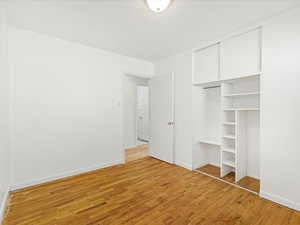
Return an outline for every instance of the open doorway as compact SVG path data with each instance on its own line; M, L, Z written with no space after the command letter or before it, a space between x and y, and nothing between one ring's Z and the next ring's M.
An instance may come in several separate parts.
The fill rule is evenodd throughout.
M149 88L148 84L149 79L133 75L125 75L123 83L123 122L124 120L123 129L124 148L125 154L125 163L147 157L149 154L149 148L148 144L149 140Z
M136 113L137 119L137 139L138 145L143 145L148 144L149 140L149 88L148 86L138 85L137 88L137 115Z

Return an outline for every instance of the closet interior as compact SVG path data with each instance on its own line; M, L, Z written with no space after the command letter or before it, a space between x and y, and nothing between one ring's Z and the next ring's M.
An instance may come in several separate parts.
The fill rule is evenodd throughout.
M199 172L233 184L257 193L259 192L260 142L259 138L260 126L260 100L261 54L261 28L259 27L215 43L204 48L194 50L193 55L193 130L193 169Z

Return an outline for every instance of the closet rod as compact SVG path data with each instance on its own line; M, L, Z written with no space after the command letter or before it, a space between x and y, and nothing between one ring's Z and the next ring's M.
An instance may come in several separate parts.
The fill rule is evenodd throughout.
M204 89L208 89L215 88L219 88L221 86L219 85L215 86L207 87L202 88Z

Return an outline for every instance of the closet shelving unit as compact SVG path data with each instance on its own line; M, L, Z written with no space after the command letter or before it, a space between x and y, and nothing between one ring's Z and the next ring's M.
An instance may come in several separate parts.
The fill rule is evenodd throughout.
M227 182L240 186L254 192L259 192L259 133L260 97L261 93L260 89L261 65L261 45L260 41L261 33L260 27L222 41L216 42L216 44L203 48L195 50L193 56L193 114L194 122L193 168L197 171ZM229 76L225 74L240 74L237 76ZM252 73L246 73L242 71L256 71Z
M196 169L200 168L198 171L206 173L206 171L201 171L201 167L208 169L209 173L212 169L214 170L213 174L217 174L216 177L232 183L238 185L243 178L249 179L247 172L248 162L248 150L246 146L247 142L246 134L247 126L246 121L248 113L253 113L257 116L259 115L260 107L260 75L254 75L256 76L239 77L235 79L230 79L230 81L222 81L217 87L215 83L220 81L213 81L213 86L209 86L207 82L205 86L199 85L194 85L198 88L201 88L204 95L212 95L207 92L213 92L220 93L220 102L215 101L214 104L219 104L220 110L220 133L218 136L218 130L215 129L215 136L209 134L210 138L206 138L205 135L199 138L200 150L207 155L219 155L213 164L208 160L200 163ZM214 123L217 121L212 121L209 119L207 120ZM208 156L207 158L215 157L213 156ZM205 115L209 114L209 112L203 114ZM211 165L211 169L207 168ZM205 129L204 134L208 129Z
M255 111L259 112L260 108L260 81L259 77L254 77L242 78L228 82L223 82L221 85L221 103L222 113L221 118L223 126L222 131L223 138L221 148L221 178L234 171L235 182L239 182L243 178L247 176L247 159L248 155L246 146L247 142L246 137L246 126L245 121L248 111Z

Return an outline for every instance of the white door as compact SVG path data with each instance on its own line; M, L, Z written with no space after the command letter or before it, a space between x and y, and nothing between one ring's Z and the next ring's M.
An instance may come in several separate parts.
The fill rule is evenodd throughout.
M149 87L147 86L137 86L137 136L138 140L144 141L148 141L149 139L149 125L148 127L149 119Z
M150 123L149 121L150 129L150 141L149 146L150 156L154 157L167 162L172 163L174 162L174 144L173 146L174 140L173 136L174 132L174 79L172 74L168 75L156 76L151 79L149 83L150 93Z

